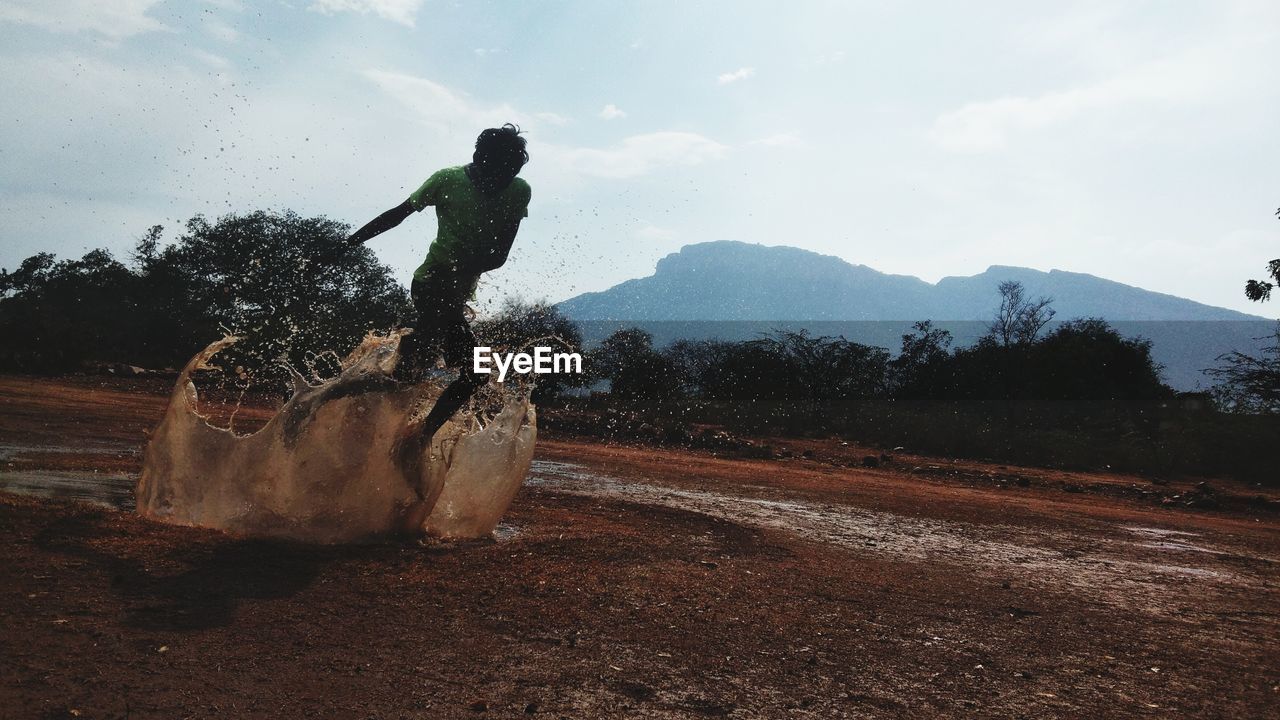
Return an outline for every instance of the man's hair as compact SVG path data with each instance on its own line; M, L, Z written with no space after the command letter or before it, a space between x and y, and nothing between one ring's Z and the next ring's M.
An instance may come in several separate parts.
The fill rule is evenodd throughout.
M474 158L476 162L489 170L507 170L514 175L530 160L526 148L526 141L517 125L507 123L499 128L489 128L481 132L476 141Z

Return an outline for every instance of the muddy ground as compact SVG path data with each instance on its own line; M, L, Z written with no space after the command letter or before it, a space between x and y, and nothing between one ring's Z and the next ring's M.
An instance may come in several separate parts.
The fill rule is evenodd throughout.
M146 429L158 421L168 388L164 381L0 378L0 495L0 717L168 718L735 717L1274 717L1280 702L1280 519L1275 492L1208 478L1216 503L1192 508L1168 498L1205 493L1198 477L1159 486L1141 478L1004 467L898 454L882 468L847 468L872 450L831 440L795 442L792 460L740 460L691 451L602 445L566 438L542 439L533 471L495 541L458 544L408 543L332 548L252 541L145 521L127 511ZM266 411L243 409L239 422L261 420Z

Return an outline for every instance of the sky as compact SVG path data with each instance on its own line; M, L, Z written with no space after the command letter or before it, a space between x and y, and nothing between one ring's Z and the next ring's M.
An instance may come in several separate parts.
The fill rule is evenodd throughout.
M533 201L507 266L485 277L481 310L509 295L556 301L652 273L657 260L687 244L720 239L799 247L930 282L999 264L1083 272L1244 312L1277 314L1244 299L1242 285L1280 253L1280 82L1280 4L1273 0L1013 2L440 2L433 0L110 0L0 0L0 268L45 249L67 258L104 246L123 259L148 227L161 223L172 240L190 216L272 209L332 217L358 226L400 202L438 168L466 163L479 129L516 121L528 134ZM435 218L422 212L369 244L405 283L434 238Z

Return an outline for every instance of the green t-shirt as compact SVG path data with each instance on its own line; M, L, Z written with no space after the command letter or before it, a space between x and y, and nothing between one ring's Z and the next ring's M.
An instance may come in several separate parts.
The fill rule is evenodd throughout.
M501 241L499 237L503 229L527 216L531 193L530 184L518 177L492 198L484 195L472 184L463 167L449 167L436 172L407 199L416 212L434 204L438 220L438 232L425 260L413 275L420 280L436 270L454 271L458 264L478 255L493 252ZM479 275L472 278L459 278L458 286L473 294Z

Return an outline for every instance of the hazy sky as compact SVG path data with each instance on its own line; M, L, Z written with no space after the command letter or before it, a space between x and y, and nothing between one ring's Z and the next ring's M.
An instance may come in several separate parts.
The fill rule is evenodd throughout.
M467 162L478 129L512 120L528 130L534 200L508 266L490 277L481 296L488 301L508 293L557 300L651 273L656 260L686 244L716 239L792 245L931 281L1005 264L1085 272L1210 303L1273 316L1277 311L1245 301L1241 284L1280 253L1280 134L1280 2L787 2L437 2L430 0L297 0L293 2L108 0L0 0L0 267L47 248L68 257L102 245L123 256L149 225L164 224L172 237L190 215L272 208L327 215L358 225L401 201L435 169ZM406 281L434 235L435 217L424 212L370 245Z

